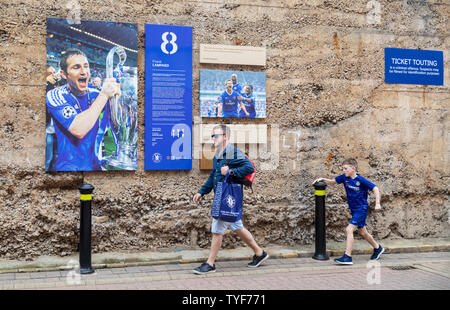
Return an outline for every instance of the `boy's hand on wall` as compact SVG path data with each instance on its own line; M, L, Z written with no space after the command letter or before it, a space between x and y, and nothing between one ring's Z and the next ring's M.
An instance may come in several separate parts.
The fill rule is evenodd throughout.
M313 185L318 182L323 181L323 178L319 178L315 180L312 184Z

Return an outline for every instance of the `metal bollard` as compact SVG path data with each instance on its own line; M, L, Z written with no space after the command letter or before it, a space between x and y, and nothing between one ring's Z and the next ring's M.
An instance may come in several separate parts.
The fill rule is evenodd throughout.
M80 195L81 208L80 213L80 239L79 248L80 252L79 256L80 266L80 274L89 274L94 272L94 271L91 265L91 232L92 194L94 187L89 184L84 184L79 187Z
M326 242L325 219L325 193L326 183L322 182L318 182L314 184L315 192L315 233L316 231L315 240L315 252L312 258L318 260L327 260L330 258L326 253Z

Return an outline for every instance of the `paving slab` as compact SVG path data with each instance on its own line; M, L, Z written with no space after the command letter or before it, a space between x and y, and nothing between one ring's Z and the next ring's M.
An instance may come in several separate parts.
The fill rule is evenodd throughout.
M97 270L110 269L118 273L123 269L129 267L154 268L165 270L167 265L174 264L194 265L206 261L209 254L209 249L194 249L177 246L172 250L148 251L128 253L124 252L92 253L92 267ZM47 272L72 270L78 266L79 254L74 252L71 256L60 257L56 256L41 256L31 261L10 260L0 259L0 274L21 272L25 274L31 272ZM407 254L412 253L421 253L425 255L429 252L450 251L450 238L422 238L420 239L388 239L380 241L387 253ZM273 245L268 245L264 247L272 259L282 259L285 265L289 263L289 259L302 258L310 258L314 253L314 245L295 245L291 246ZM253 253L249 247L241 247L233 249L221 249L217 257L217 263L234 261L238 267L241 260L250 261ZM345 250L345 242L328 241L326 246L328 256L341 256ZM353 255L370 255L373 250L365 240L355 239Z

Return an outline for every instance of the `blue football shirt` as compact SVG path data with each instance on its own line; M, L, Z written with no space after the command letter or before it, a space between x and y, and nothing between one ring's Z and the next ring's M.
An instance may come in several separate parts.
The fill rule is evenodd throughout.
M253 101L249 102L245 100L242 100L243 103L247 112L249 113L249 116L246 116L243 110L240 111L239 115L242 119L242 117L254 118L256 117L255 104L255 98L252 93L248 95L244 93L241 96L247 99L251 99Z
M239 102L238 97L241 95L233 90L231 94L226 93L228 91L224 91L220 97L219 102L223 103L222 109L223 117L239 117L238 112L238 104Z
M84 171L101 170L98 154L99 145L103 137L98 135L99 133L103 134L109 125L109 103L106 104L104 110L105 112L101 124L97 121L91 130L81 139L76 138L68 130L77 115L89 108L99 94L98 90L94 88L89 88L85 95L77 96L70 92L66 83L66 85L56 88L48 92L46 98L47 109L54 120L55 130L57 141L58 156L55 165L55 171Z
M360 209L362 207L368 207L368 200L367 202L368 195L368 191L373 189L376 185L359 175L357 175L355 179L350 178L345 176L345 173L336 177L335 180L338 184L343 184L346 191L347 196L347 200L350 210Z
M233 85L232 90L239 94L243 93L242 92L242 86L238 83L237 83Z

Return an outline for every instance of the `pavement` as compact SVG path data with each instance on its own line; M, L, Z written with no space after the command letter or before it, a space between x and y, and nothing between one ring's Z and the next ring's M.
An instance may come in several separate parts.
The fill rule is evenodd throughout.
M350 266L335 265L332 258L341 256L345 249L345 242L327 242L327 250L330 260L320 261L312 259L314 252L314 245L281 246L272 244L264 248L271 257L256 269L246 267L253 254L249 248L221 249L216 261L217 273L205 275L194 275L192 270L206 260L210 249L188 249L179 247L164 250L135 253L113 252L92 254L92 266L96 273L85 275L79 275L78 253L66 257L42 256L32 261L0 260L0 289L6 290L39 289L77 290L116 289L175 290L220 290L226 287L236 287L253 290L348 290L352 289L387 290L403 289L410 290L450 290L450 238L424 238L422 239L402 239L382 240L381 243L386 250L379 261L368 261L372 250L365 241L356 239L353 252L354 265Z

